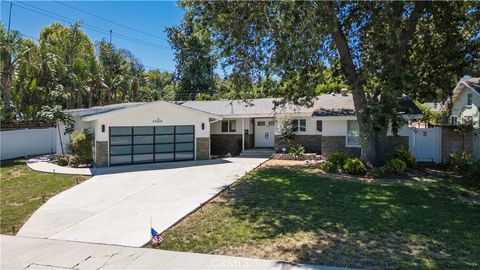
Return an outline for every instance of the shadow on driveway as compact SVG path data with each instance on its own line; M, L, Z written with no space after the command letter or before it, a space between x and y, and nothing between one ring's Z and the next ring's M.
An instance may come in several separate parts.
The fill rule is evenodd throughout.
M131 172L147 171L151 170L174 169L181 168L203 166L230 163L232 162L224 159L217 159L215 160L207 160L185 161L181 161L158 163L139 164L131 165L127 165L107 167L96 168L92 169L93 175L100 175L120 173Z

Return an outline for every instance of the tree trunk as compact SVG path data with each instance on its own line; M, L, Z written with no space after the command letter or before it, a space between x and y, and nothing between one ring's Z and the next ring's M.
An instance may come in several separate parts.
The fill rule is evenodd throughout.
M14 68L11 62L11 57L7 55L7 62L4 66L2 72L2 96L4 104L4 110L7 114L8 113L12 111L11 106L11 91L13 72Z
M64 153L64 149L63 145L62 138L60 130L60 122L57 122L57 129L59 137L59 138L61 149L62 156Z
M367 117L364 110L367 104L367 100L359 77L352 59L351 52L345 35L338 22L334 8L334 2L326 2L326 4L330 9L332 22L331 25L331 33L338 52L340 57L341 68L346 78L348 83L352 89L352 93L357 120L359 128L359 132L362 139L362 148L361 155L362 159L373 164L377 164L376 151L376 144L375 135L369 132Z

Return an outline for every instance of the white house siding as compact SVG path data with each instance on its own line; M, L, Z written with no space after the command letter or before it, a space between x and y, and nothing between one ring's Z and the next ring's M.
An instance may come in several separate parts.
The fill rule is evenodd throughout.
M463 87L463 88L453 103L452 111L451 116L457 116L459 120L467 116L472 116L473 123L474 123L476 128L480 128L480 114L479 110L480 104L480 95L467 87ZM473 105L467 105L468 93L472 94L473 100Z
M9 159L33 155L55 153L56 149L56 135L57 131L56 128L39 128L37 129L21 129L0 131L0 140L1 146L0 150L1 154L1 160Z
M62 151L61 142L63 145L64 152L69 152L70 139L71 135L72 134L65 134L64 126L61 124L59 125L60 131L60 132L57 131L55 136L56 140L56 153L58 154L62 154ZM73 116L74 121L74 128L76 131L79 130L86 129L90 131L92 133L94 133L94 126L93 124L88 122L84 122L77 116ZM61 136L61 141L59 137L59 136Z

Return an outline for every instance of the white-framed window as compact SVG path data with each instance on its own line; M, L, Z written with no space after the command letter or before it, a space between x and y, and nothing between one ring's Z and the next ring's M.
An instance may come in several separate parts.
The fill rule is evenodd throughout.
M229 132L236 132L236 120L222 120L221 127L222 132L226 133Z
M322 132L323 130L323 124L322 120L317 120L316 123L316 129L318 132Z
M296 132L306 132L306 119L296 119L292 120L293 131Z
M358 124L356 120L347 120L347 130L346 143L347 147L359 147L360 145L360 136L359 131Z
M472 105L473 101L473 95L472 93L468 93L467 96L467 105L470 106Z
M457 125L458 117L456 115L452 115L451 118L451 125Z

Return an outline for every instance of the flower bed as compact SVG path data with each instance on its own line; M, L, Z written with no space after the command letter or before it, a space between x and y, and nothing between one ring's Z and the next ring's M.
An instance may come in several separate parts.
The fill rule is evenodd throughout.
M279 153L275 153L272 155L272 159L283 160L298 160L302 161L309 160L314 160L318 161L323 160L323 157L322 156L315 153L307 153L296 156L294 156L290 154Z

